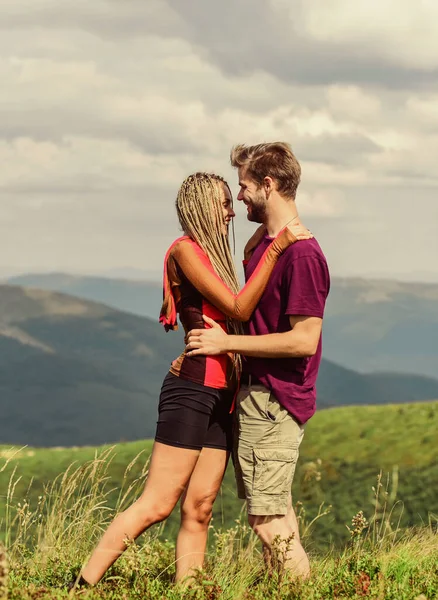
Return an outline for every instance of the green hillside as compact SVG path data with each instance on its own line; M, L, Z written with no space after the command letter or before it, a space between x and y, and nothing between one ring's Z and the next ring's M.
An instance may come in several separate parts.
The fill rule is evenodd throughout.
M42 446L85 444L98 444L126 439L139 439L153 434L155 428L157 399L162 380L172 359L183 349L181 332L166 335L162 327L157 323L112 309L106 306L51 292L0 285L0 393L3 415L0 421L0 443L26 444Z
M309 543L314 549L323 548L331 543L338 545L346 541L348 534L346 527L355 513L362 509L370 519L374 512L372 486L376 486L377 475L382 472L382 498L389 478L388 510L394 507L391 523L395 527L400 517L402 526L425 524L433 514L436 521L438 513L436 486L438 479L438 450L435 439L438 420L438 402L416 404L338 408L318 412L307 426L294 485L294 501L302 501L307 512L305 518L309 521L315 516L321 503L333 505L330 514L317 521ZM4 515L6 495L10 478L15 469L14 480L19 479L15 489L13 505L22 500L30 486L31 505L36 503L38 496L43 495L44 485L51 481L72 463L79 466L94 458L103 449L85 448L23 449L14 455L12 448L4 447L0 451L0 469L9 461L0 476L0 514ZM151 449L151 440L117 445L108 467L110 498L114 506L122 481L125 489L140 475ZM236 497L232 471L229 467L215 510L214 521L216 527L232 528L242 509L242 504ZM165 538L174 536L178 521L176 513L166 522L162 534ZM141 454L125 475L126 468L140 452Z
M154 435L157 416L157 405L161 384L171 362L183 348L182 331L166 333L157 322L113 309L108 306L53 292L10 286L0 286L0 393L2 412L0 423L0 443L39 446L94 445L147 438ZM318 383L318 408L356 404L376 404L427 400L438 397L438 380L413 375L374 374L364 375L323 360Z
M407 283L384 280L372 280L333 277L326 312L324 330L324 354L326 358L353 370L362 372L385 371L404 373L413 373L435 377L438 360L438 284ZM161 301L161 282L143 282L97 277L79 277L58 273L25 275L11 279L9 283L63 292L76 296L105 303L118 309L157 320Z

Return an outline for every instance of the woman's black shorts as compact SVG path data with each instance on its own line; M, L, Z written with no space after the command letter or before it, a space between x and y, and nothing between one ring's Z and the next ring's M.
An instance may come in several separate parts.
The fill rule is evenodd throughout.
M232 426L232 417L230 413L233 397L233 392L226 389L216 389L185 380L168 372L162 385L158 409L159 415L155 440L165 444L190 449L200 449L204 447L231 450L232 446L231 434Z

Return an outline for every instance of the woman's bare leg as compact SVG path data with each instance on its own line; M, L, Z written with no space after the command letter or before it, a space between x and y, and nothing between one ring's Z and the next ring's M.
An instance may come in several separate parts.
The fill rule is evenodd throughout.
M161 521L167 518L173 509L184 490L196 465L200 451L175 447L155 442L154 444L148 476L143 493L129 508L115 518L106 531L95 549L90 559L82 571L82 576L89 584L96 584L126 548L125 539L135 539L153 524Z
M208 534L208 528L211 518L213 505L221 485L229 457L229 453L223 450L208 448L203 448L200 455L195 468L191 476L186 490L181 499L181 524L176 545L176 580L181 581L193 574L203 566Z

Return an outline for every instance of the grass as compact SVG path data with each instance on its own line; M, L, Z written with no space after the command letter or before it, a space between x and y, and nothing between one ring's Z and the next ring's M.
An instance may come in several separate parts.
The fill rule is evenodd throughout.
M328 556L312 560L313 574L307 582L294 581L280 572L269 575L265 574L259 553L250 545L239 549L242 532L237 529L218 537L218 548L214 556L209 556L205 571L200 574L192 588L183 590L172 583L173 569L172 565L173 548L155 540L145 540L144 544L129 550L103 582L91 590L77 592L75 596L90 599L182 599L193 598L213 600L218 599L264 600L269 599L322 599L361 598L366 597L383 599L408 600L419 598L431 600L438 595L436 542L431 535L426 533L407 536L387 549L374 549L365 545L360 548L348 548L338 557ZM39 598L68 598L67 592L61 588L67 573L71 573L71 560L65 553L56 560L48 560L45 564L21 565L12 569L9 587L9 600L33 600Z
M306 426L306 433L303 445L305 452L322 458L326 461L335 460L341 457L345 463L354 463L367 462L385 469L391 469L393 465L422 467L437 459L437 445L430 442L429 436L433 436L438 418L438 401L407 404L376 405L334 408L318 412Z
M91 590L78 592L78 597L94 599L137 598L261 599L327 599L358 598L430 600L438 596L437 496L432 482L438 480L438 463L434 432L438 402L411 405L330 409L317 414L308 425L296 476L294 496L302 501L296 507L304 544L311 557L312 577L306 582L290 581L282 571L269 576L265 573L259 545L245 523L242 504L236 498L232 471L228 470L216 505L211 529L205 570L191 589L182 590L173 584L174 566L174 534L178 524L177 512L165 523L152 529L132 544L99 585ZM0 600L18 600L67 598L64 584L84 563L108 522L137 496L144 484L152 441L119 444L115 447L45 449L0 447L0 536L7 548L7 558L0 545Z
M312 599L371 598L402 600L425 599L430 600L438 595L438 549L436 535L432 526L402 531L391 524L392 499L379 478L374 489L374 509L367 518L361 511L354 516L349 527L349 541L341 551L331 550L324 554L311 554L312 574L309 580L302 582L289 577L280 569L271 574L265 572L259 546L243 519L237 519L233 527L223 530L210 528L211 542L204 571L199 573L192 587L184 590L173 583L174 569L174 543L159 538L157 530L128 545L127 549L99 585L90 590L78 590L75 596L90 599L187 599L225 600ZM4 525L9 567L9 574L4 552L0 551L0 600L18 600L57 599L69 597L64 585L82 567L107 523L135 497L148 471L140 455L125 467L115 509L108 506L108 497L111 491L109 470L115 459L114 451L106 449L84 464L72 465L46 488L34 506L14 498L14 475L8 488L7 515ZM311 524L301 510L300 528L305 545L309 538ZM143 465L137 478L129 483L128 476L137 464Z
M294 482L294 497L303 501L305 516L309 521L316 517L323 502L325 507L332 505L330 514L316 522L309 545L312 551L326 552L332 547L342 548L349 538L345 523L362 508L366 512L373 509L374 498L371 488L378 473L383 472L382 483L395 504L392 514L395 525L401 514L401 524L403 528L428 524L430 513L438 514L438 496L430 482L438 480L438 450L435 441L435 426L438 416L438 402L416 404L337 408L318 412L307 425ZM36 448L24 448L14 454L10 448L0 447L0 521L6 517L6 493L14 469L16 485L13 496L19 501L26 498L33 508L44 493L44 488L73 463L79 466L93 459L97 454L110 449L104 446L98 449L89 447L52 449ZM107 505L112 510L116 505L121 484L128 486L140 477L150 454L152 441L144 441L118 444L108 465L108 488ZM236 496L232 467L227 472L214 511L214 525L216 529L232 529L243 505ZM173 539L178 526L178 517L175 513L159 531L161 539ZM125 476L125 468L133 461L133 465ZM0 528L0 539L4 539L4 529Z

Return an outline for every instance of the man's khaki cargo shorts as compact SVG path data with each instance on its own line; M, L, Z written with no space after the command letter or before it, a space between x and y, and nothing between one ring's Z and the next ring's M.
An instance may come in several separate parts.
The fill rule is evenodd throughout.
M244 385L239 392L236 402L233 457L239 499L247 499L248 514L264 516L275 515L286 515L292 482L299 453L299 447L304 434L304 429L276 399L274 395L263 385L251 385L251 379L248 385Z

